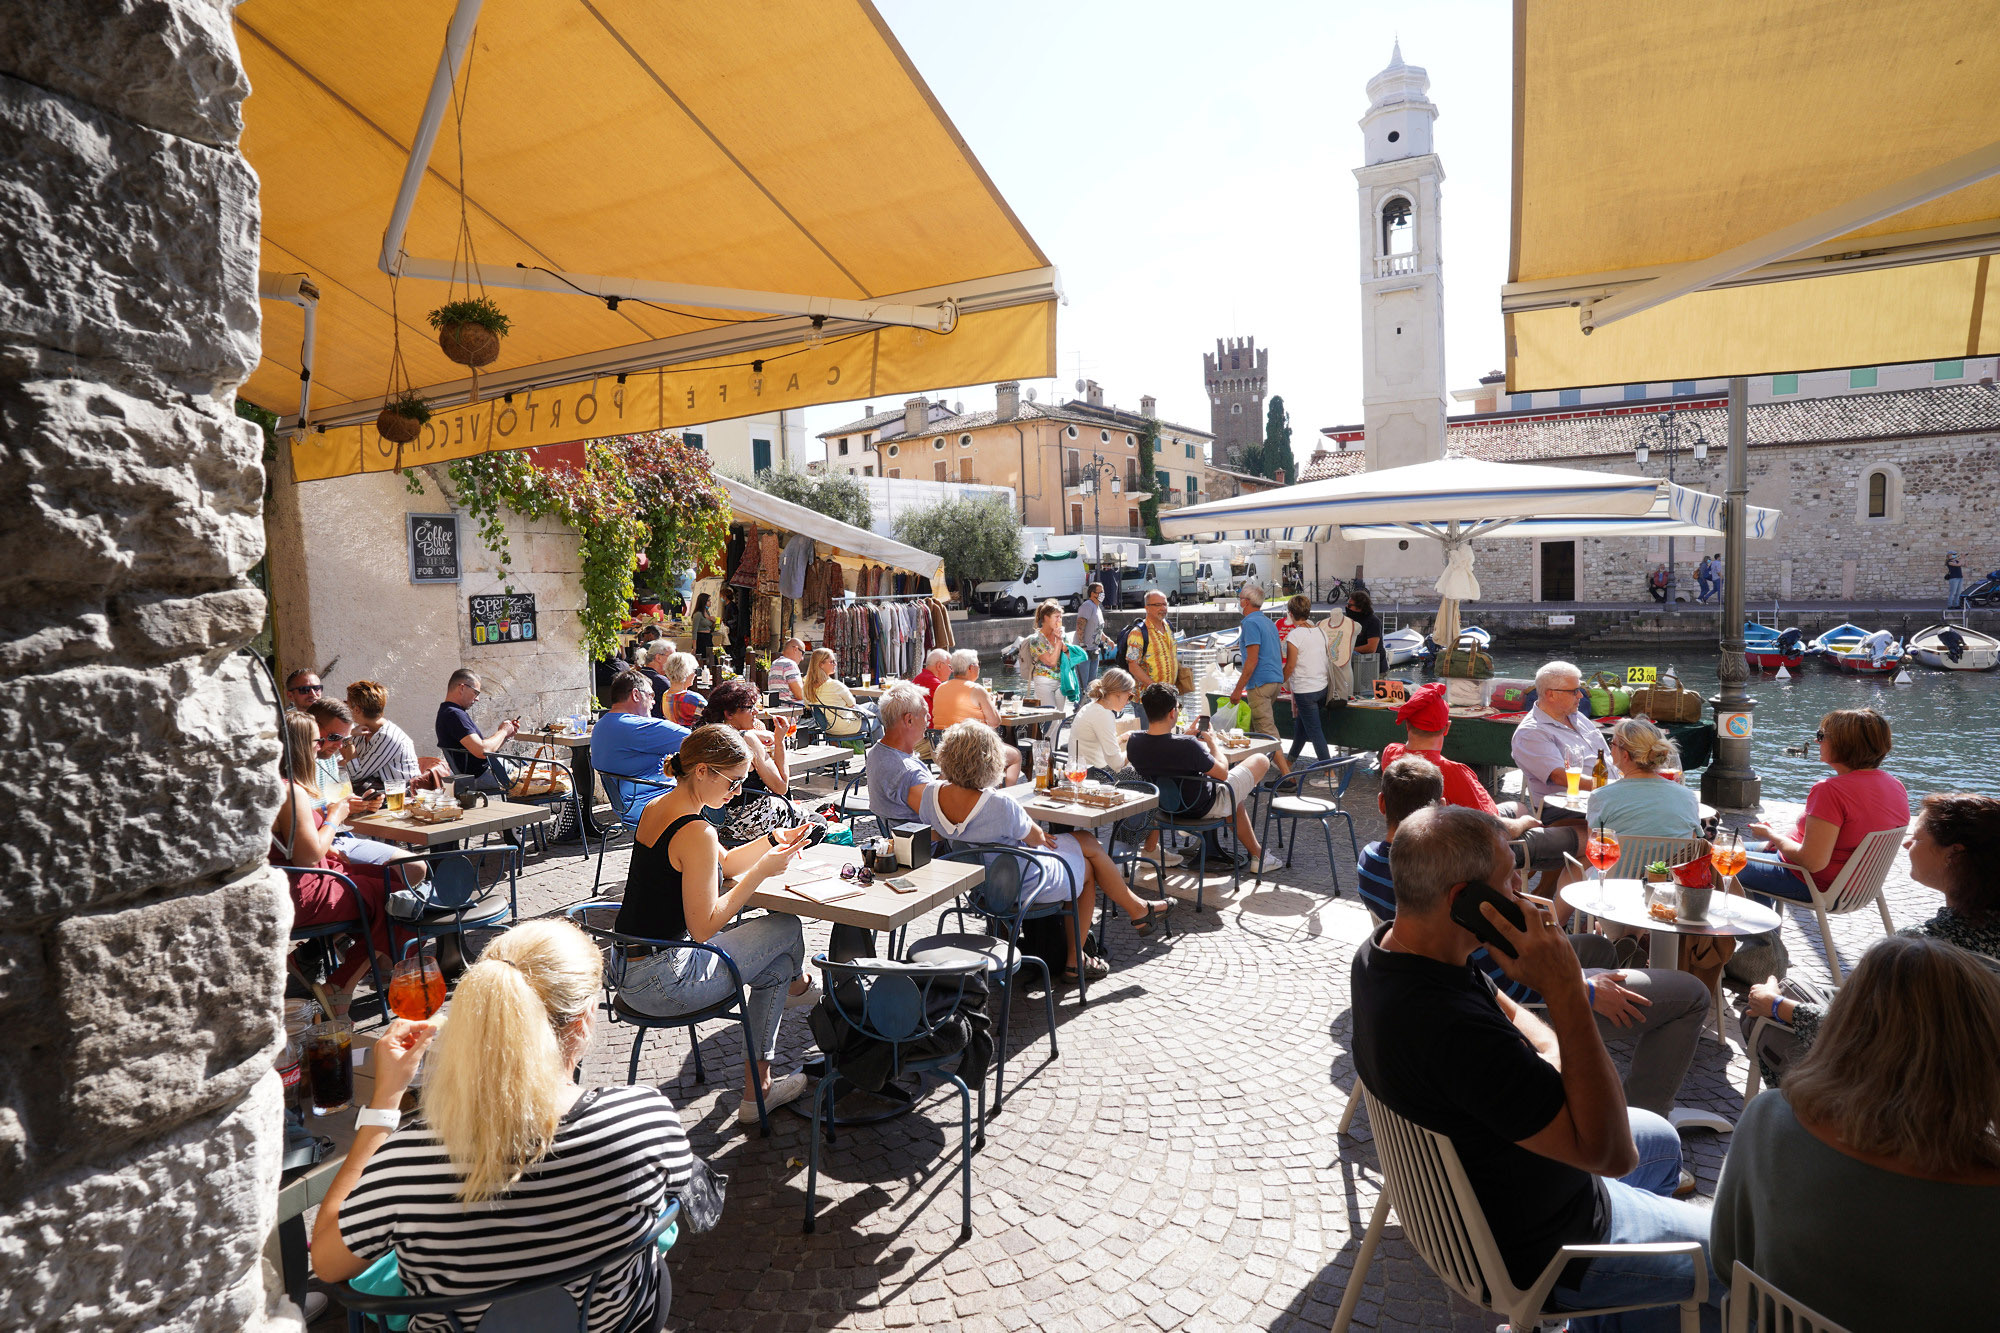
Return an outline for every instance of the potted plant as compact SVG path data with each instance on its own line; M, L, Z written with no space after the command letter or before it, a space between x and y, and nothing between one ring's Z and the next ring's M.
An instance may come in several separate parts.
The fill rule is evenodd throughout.
M440 348L450 360L475 368L490 364L499 355L499 340L510 331L510 318L489 297L481 297L449 302L429 312L428 321L437 332Z
M386 405L378 415L376 425L382 437L394 443L403 444L414 440L433 416L425 400L413 393L405 392Z
M1648 883L1666 883L1671 881L1671 872L1667 863L1662 860L1649 863L1645 869L1645 878Z
M770 662L768 657L759 655L749 658L748 677L761 693L768 690L768 674Z

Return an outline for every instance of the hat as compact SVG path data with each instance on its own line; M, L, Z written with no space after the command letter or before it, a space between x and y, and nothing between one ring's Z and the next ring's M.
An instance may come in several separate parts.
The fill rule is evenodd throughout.
M1447 686L1442 682L1434 682L1416 690L1397 711L1396 718L1398 722L1425 732L1444 732L1450 728L1450 715L1445 699Z

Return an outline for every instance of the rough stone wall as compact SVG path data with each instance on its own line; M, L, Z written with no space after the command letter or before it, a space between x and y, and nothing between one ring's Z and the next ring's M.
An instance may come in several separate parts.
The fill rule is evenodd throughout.
M262 552L260 436L232 413L231 396L258 356L256 179L236 149L245 84L220 0L81 0L0 7L0 450L0 747L8 756L0 782L0 1019L9 1035L0 1045L0 1328L101 1330L265 1327L270 1316L258 1258L274 1212L280 1121L274 1055L288 902L282 878L263 865L269 822L277 802L274 694L241 647L260 626L263 600L243 577Z
M1978 434L1855 443L1752 446L1748 457L1749 503L1783 511L1776 539L1747 541L1746 598L1752 606L1768 602L1940 600L1942 596L1945 550L1960 550L1969 580L2000 566L2000 508L1989 498L2000 473L2000 435ZM1621 540L1583 539L1578 552L1577 600L1650 603L1644 580L1668 556L1665 537ZM1484 600L1509 603L1534 601L1537 542L1496 537L1475 543L1475 568ZM1701 464L1684 457L1676 462L1675 482L1714 494L1725 493L1724 450L1715 447ZM1434 579L1368 577L1378 604L1435 604ZM1675 543L1680 592L1693 598L1694 570L1706 551L1723 552L1720 537L1704 542L1684 537ZM1866 476L1879 468L1891 473L1890 513L1883 519L1864 518ZM1603 472L1633 472L1630 456L1549 461L1553 464ZM1327 543L1321 550L1352 549L1345 543ZM1646 471L1662 476L1657 460ZM1351 576L1350 560L1339 571Z

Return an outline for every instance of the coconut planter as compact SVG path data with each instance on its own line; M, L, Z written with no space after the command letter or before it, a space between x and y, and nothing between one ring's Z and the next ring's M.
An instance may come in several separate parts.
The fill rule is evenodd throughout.
M378 415L376 423L378 431L384 439L397 444L405 444L416 440L424 425L424 421L414 416L407 415L392 406L383 409Z
M493 331L480 324L471 322L447 323L438 329L438 339L441 350L452 361L474 368L484 367L497 359L500 347L499 338Z

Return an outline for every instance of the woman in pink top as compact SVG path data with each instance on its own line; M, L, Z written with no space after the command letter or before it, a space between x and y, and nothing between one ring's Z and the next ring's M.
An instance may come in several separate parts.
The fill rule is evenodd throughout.
M1750 824L1747 830L1792 864L1809 872L1820 891L1828 889L1864 837L1873 832L1906 828L1911 819L1905 786L1878 767L1892 747L1889 721L1873 709L1835 711L1824 716L1817 734L1821 760L1834 770L1834 775L1812 786L1804 812L1791 837L1781 836L1763 824ZM1753 860L1739 876L1740 886L1748 892L1774 895L1801 902L1810 901L1805 884L1796 871L1772 861Z

